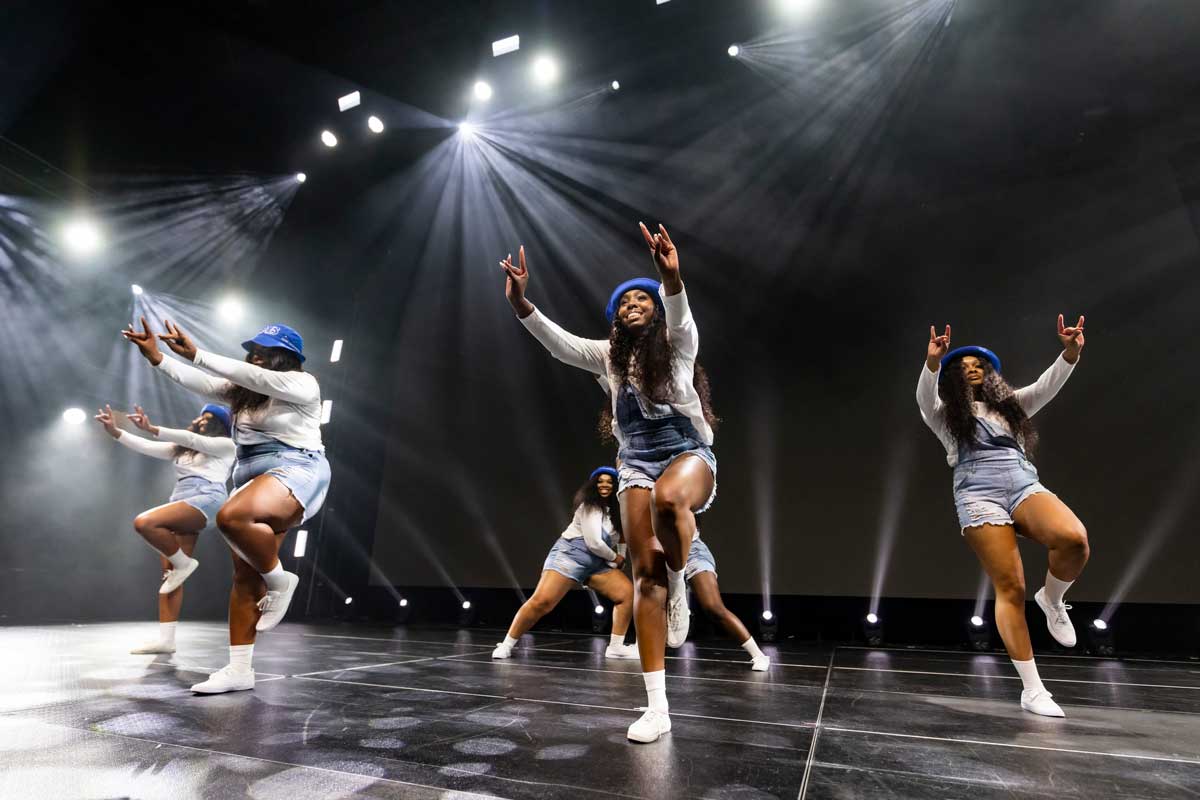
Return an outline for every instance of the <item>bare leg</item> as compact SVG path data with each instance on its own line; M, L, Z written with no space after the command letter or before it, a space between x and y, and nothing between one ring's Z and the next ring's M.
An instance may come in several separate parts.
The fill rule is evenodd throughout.
M269 572L279 563L278 558L282 535L302 518L303 508L283 483L267 473L255 478L234 494L218 512L217 524L232 549L259 573Z
M183 586L181 585L167 595L158 594L158 609L160 622L176 622L179 618L183 595ZM191 558L194 551L198 535L194 533L176 533L175 537L184 554ZM160 558L163 571L171 569L170 562L165 558Z
M180 500L147 510L138 515L134 521L135 531L153 548L163 556L175 555L181 545L175 534L196 534L206 526L204 514L192 506Z
M643 672L655 672L665 669L665 652L667 583L665 554L653 531L651 491L646 488L628 488L620 496L622 527L632 555L634 580L633 609L634 622L637 633L637 642Z
M588 584L600 594L613 602L613 614L612 635L623 637L628 630L632 617L633 595L633 584L621 571L614 569L593 575Z
M1023 534L1048 548L1049 572L1061 581L1074 581L1081 573L1090 555L1090 549L1085 527L1072 511L1054 495L1047 493L1039 493L1029 497L1018 506L1013 516L1017 527Z
M514 639L518 639L536 624L539 620L556 607L561 600L575 585L574 581L557 572L544 570L534 593L520 608L514 618L508 631L508 636Z
M1016 540L1016 530L1010 525L985 525L966 528L964 536L992 581L995 595L995 613L997 628L1011 658L1017 661L1028 661L1034 658L1025 616L1026 591L1023 567Z
M697 456L685 455L674 462L662 474L656 482L652 495L654 508L653 523L654 536L658 539L664 551L667 565L672 569L678 571L684 567L695 531L695 519L694 510L701 508L712 493L714 478L709 466Z
M699 604L714 622L718 623L728 635L741 645L752 637L740 619L725 607L721 597L718 582L714 573L705 571L696 574L689 582Z

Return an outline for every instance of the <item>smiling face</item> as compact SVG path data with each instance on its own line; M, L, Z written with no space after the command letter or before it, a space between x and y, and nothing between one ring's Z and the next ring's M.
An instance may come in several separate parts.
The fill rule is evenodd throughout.
M608 498L613 494L615 487L612 476L605 473L598 476L596 480L596 486L598 494L603 498Z
M639 332L645 329L653 319L656 309L653 297L646 291L639 289L633 289L624 293L620 298L617 311L617 320L628 329L634 332Z
M960 366L963 372L964 378L968 386L975 387L981 386L985 380L986 370L983 359L972 355L968 355L961 358L960 362Z

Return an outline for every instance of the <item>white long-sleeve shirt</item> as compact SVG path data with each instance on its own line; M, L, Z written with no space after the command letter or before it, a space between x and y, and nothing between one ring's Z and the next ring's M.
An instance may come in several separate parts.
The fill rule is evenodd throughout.
M938 382L941 370L932 373L923 363L917 388L916 397L922 419L942 443L947 453L947 462L952 468L958 464L958 447L945 422L945 406L938 394ZM1032 417L1056 395L1073 372L1075 365L1066 361L1064 354L1045 370L1035 383L1015 390L1014 395L1028 417ZM978 400L973 405L973 413L1013 435L1023 447L1025 443L1011 429L1003 417Z
M184 430L159 427L158 442L120 431L116 441L128 449L153 458L173 461L177 481L189 477L198 477L220 484L225 485L236 458L234 442L228 437L215 437L203 436ZM176 456L176 445L181 445L193 451Z
M612 532L610 513L582 503L576 510L570 524L561 534L562 538L571 539L582 538L589 551L608 562L614 562L618 554L604 541L603 534Z
M234 416L233 438L237 445L250 445L276 441L301 449L323 451L320 426L322 412L320 387L315 377L307 372L269 370L246 362L198 350L192 366L164 356L157 367L167 376L195 393L212 400L228 403L228 393L234 384L268 396L268 402L256 410L240 412Z
M674 295L666 295L660 286L659 293L664 306L668 337L674 349L671 380L672 396L676 398L670 405L676 411L689 419L705 445L711 446L714 438L712 429L705 418L700 398L693 385L694 369L699 346L698 331L691 313L685 289ZM608 340L590 340L571 334L546 317L537 308L520 322L556 359L599 376L608 382L614 417L613 432L620 446L625 438L617 420L616 407L619 386L613 377L609 356L610 344Z

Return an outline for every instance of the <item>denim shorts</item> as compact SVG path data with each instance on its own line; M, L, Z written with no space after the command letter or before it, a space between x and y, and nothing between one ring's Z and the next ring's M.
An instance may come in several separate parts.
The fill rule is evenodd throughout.
M953 472L953 492L960 530L985 524L998 525L1014 525L1012 515L1020 504L1031 495L1049 492L1040 482L1036 468L1026 458L1022 457L977 460L958 463Z
M690 580L702 572L711 572L715 577L717 573L714 556L704 542L698 538L694 538L690 548L685 566L685 579Z
M303 522L314 516L323 504L331 479L330 467L323 452L290 448L242 457L241 452L233 470L235 493L259 475L269 474L286 486L303 508Z
M213 482L198 476L191 476L180 479L177 483L169 499L170 502L183 502L198 510L204 515L206 527L211 526L215 520L217 512L228 498L228 492L225 484Z
M714 484L710 495L702 507L694 513L702 513L710 507L715 499L717 491L716 481L717 465L715 456L710 448L695 440L691 449L655 454L628 455L622 452L618 481L618 496L628 488L638 487L652 490L657 480L674 461L685 455L696 455L706 463L713 474Z
M569 539L560 536L549 552L543 566L543 571L554 571L584 586L592 576L612 569L604 559L592 553L587 547L582 537ZM611 541L606 536L606 541L612 546Z

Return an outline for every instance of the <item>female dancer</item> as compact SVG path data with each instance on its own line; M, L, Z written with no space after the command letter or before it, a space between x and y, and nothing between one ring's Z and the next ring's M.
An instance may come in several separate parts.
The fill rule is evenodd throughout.
M232 408L237 459L233 474L235 491L217 514L217 524L233 552L234 578L229 607L230 663L191 690L202 694L253 689L252 651L257 632L272 629L284 616L300 578L282 569L278 556L287 530L316 514L323 502L331 478L320 433L321 399L317 378L301 370L304 359L301 336L287 325L269 325L241 346L248 352L244 362L200 350L178 327L164 320L167 333L154 337L143 317L141 333L129 326L123 333L156 368L185 387L206 397L224 399ZM173 352L214 375L162 356L156 339L164 341Z
M134 530L160 555L164 572L158 600L159 640L132 649L132 654L167 654L175 652L175 634L183 597L182 583L198 568L199 561L191 557L200 531L211 525L228 495L226 485L235 457L235 447L230 437L231 419L229 410L221 405L207 404L185 430L154 426L140 405L128 418L160 442L129 435L116 428L111 407L106 405L95 417L110 436L129 449L144 455L174 462L177 481L168 503L143 512L134 519Z
M720 625L752 658L751 667L753 671L767 671L770 665L770 657L763 653L740 619L724 606L718 583L715 560L710 550L700 538L700 521L697 517L696 529L685 567L685 575L701 607L712 621Z
M492 659L507 659L521 636L555 607L575 585L588 585L614 602L612 632L605 656L609 658L636 658L634 646L623 644L632 614L633 586L621 570L625 561L625 555L612 548L621 534L620 514L616 496L617 470L606 466L597 468L574 495L574 518L545 558L542 574L533 596L520 607L503 642L498 644L492 654Z
M1041 682L1036 668L1025 617L1026 584L1016 539L1018 533L1047 546L1050 560L1045 585L1035 593L1035 600L1046 616L1049 632L1062 646L1073 647L1077 638L1062 597L1081 572L1089 556L1088 538L1083 524L1068 507L1040 483L1038 473L1029 459L1036 443L1036 432L1030 418L1056 395L1075 368L1085 341L1082 315L1075 326L1066 328L1061 314L1056 327L1064 351L1034 384L1014 391L1002 377L999 357L984 347L962 347L950 351L950 325L940 337L931 326L925 366L918 381L917 398L922 418L945 446L948 462L954 469L954 495L961 531L994 583L996 625L1022 681L1021 708L1044 716L1065 716Z
M716 494L716 460L711 450L714 421L704 376L696 363L699 339L682 281L677 250L663 225L653 236L642 223L641 231L663 283L637 278L619 285L611 295L606 311L610 327L609 340L589 340L569 334L540 313L524 296L529 277L522 246L516 266L510 257L500 263L506 274L506 296L523 324L557 359L605 378L609 385L620 458L619 486L622 526L633 556L635 584L634 611L637 641L649 701L647 711L626 732L630 740L651 743L670 730L664 671L665 645L677 647L685 641L689 624L684 569L694 530L694 514L707 508Z

